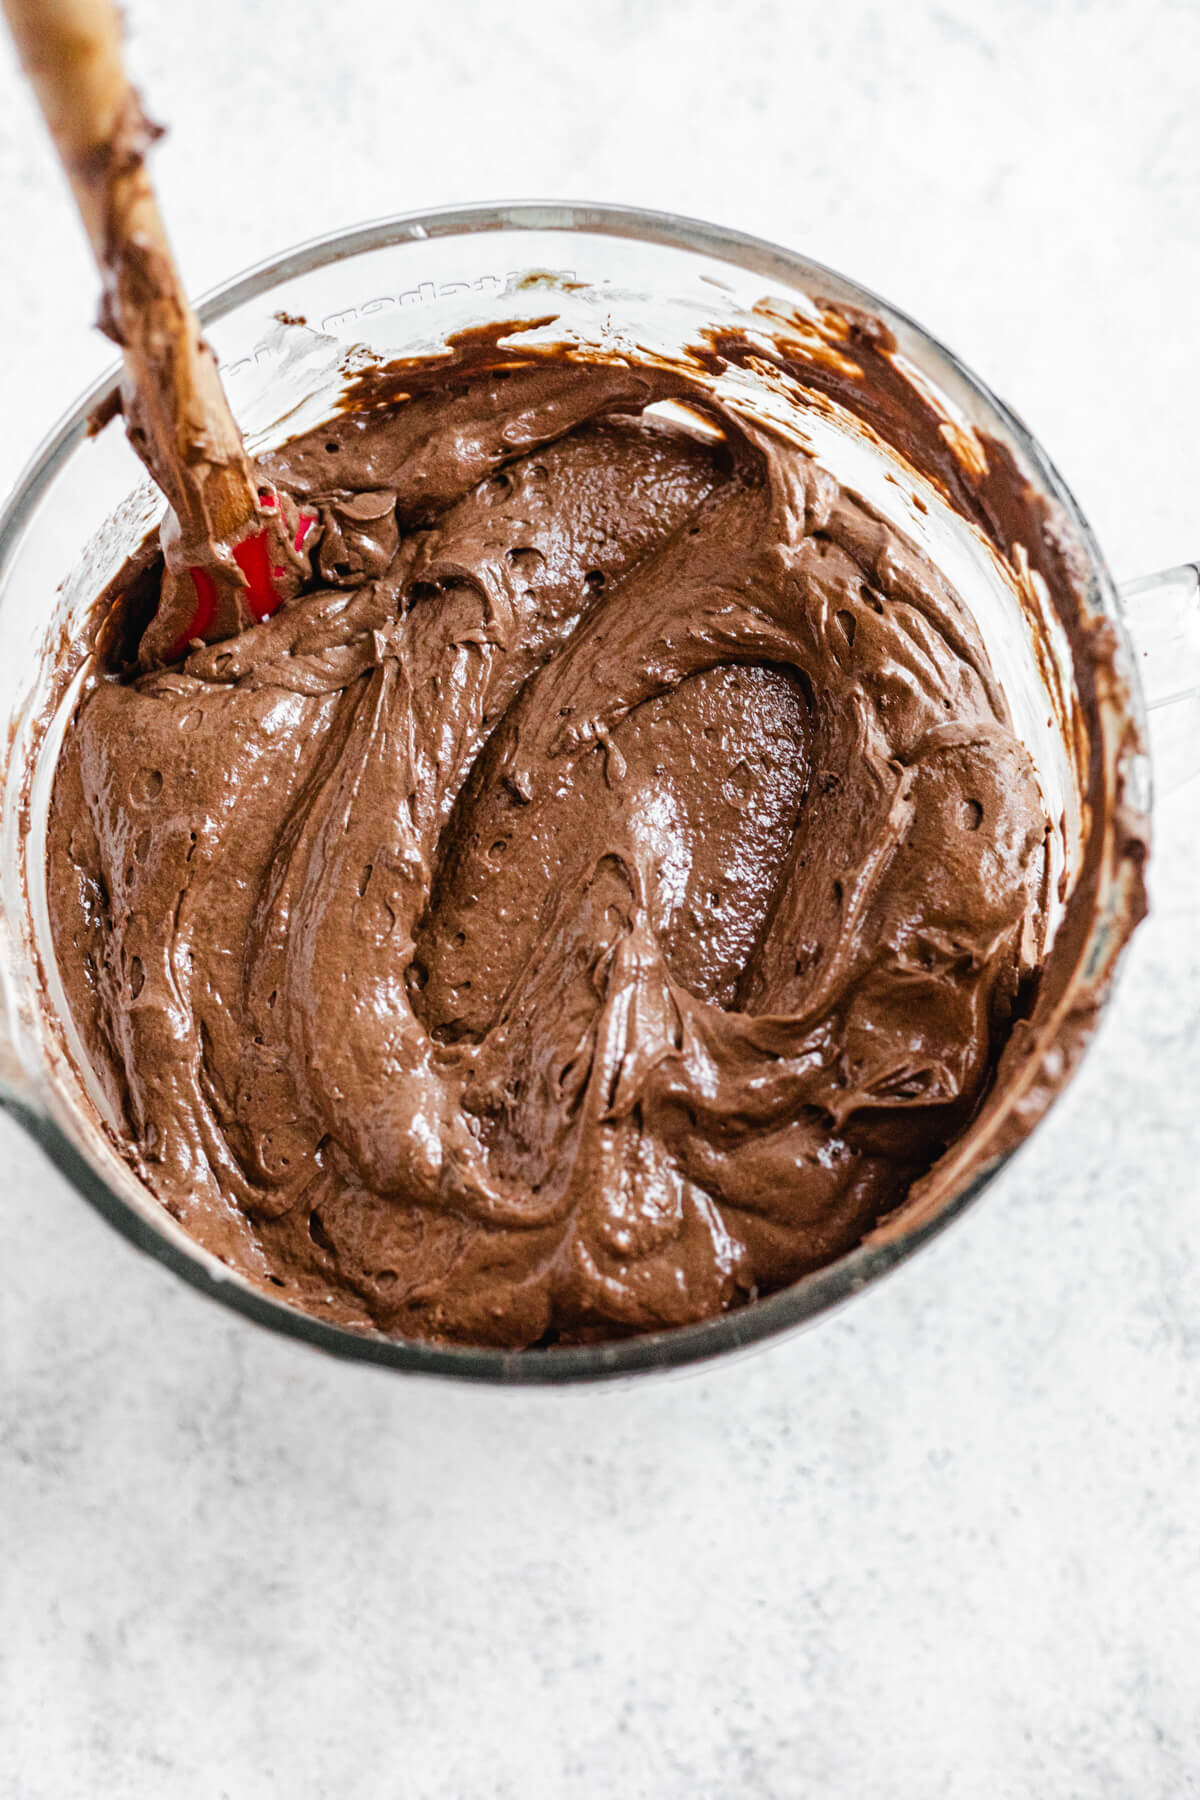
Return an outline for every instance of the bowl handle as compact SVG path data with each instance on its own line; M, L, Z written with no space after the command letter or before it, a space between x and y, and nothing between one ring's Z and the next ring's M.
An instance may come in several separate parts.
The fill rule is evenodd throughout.
M1133 644L1149 718L1153 772L1157 793L1171 792L1200 772L1200 564L1189 563L1123 585L1119 594Z

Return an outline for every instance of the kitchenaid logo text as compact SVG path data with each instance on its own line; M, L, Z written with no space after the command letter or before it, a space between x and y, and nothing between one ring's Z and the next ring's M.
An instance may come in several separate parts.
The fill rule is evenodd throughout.
M576 280L575 270L509 271L505 276L487 272L470 279L436 282L424 281L412 288L390 295L382 295L326 315L312 328L333 336L342 336L354 322L382 312L403 310L427 305L468 294L494 295L517 290L562 284ZM286 353L286 347L278 342L262 342L248 356L221 366L223 374L228 377ZM284 319L285 323L309 323Z

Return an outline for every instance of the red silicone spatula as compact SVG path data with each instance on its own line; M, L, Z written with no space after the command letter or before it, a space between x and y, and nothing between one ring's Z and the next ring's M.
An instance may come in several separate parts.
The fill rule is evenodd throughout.
M100 325L123 352L122 404L129 439L167 498L170 509L162 530L165 571L159 611L142 639L142 661L162 664L183 655L191 641L223 638L275 611L305 580L316 514L299 512L290 498L258 478L243 445L212 355L179 280L146 166L145 152L159 132L147 119L122 65L120 19L111 0L2 0L11 30L58 150L103 278Z

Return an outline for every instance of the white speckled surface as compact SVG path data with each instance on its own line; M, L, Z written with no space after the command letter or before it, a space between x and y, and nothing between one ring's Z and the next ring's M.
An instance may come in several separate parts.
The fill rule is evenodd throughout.
M627 1390L516 1395L421 1385L328 1362L209 1305L111 1234L8 1121L0 1121L0 1620L0 1795L5 1800L757 1800L1173 1800L1200 1792L1200 1099L1199 784L1161 807L1152 917L1130 957L1121 993L1082 1077L998 1190L945 1239L834 1322L746 1362ZM288 241L383 211L507 192L554 192L656 205L744 226L845 268L931 325L1026 415L1075 485L1120 578L1200 555L1200 105L1200 11L1188 0L845 1L818 10L781 4L439 4L136 0L132 55L155 112L173 123L156 165L187 279L199 290ZM90 332L94 279L29 103L0 53L0 185L8 249L0 298L0 486L107 354ZM270 175L270 143L296 157L286 180Z

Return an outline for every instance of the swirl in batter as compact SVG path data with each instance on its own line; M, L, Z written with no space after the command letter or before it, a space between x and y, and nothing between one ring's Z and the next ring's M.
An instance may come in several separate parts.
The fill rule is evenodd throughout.
M193 648L179 666L99 671L73 719L57 775L49 850L55 938L72 1009L150 1186L199 1239L255 1278L330 1319L436 1340L522 1347L676 1326L744 1303L839 1255L896 1206L973 1115L1039 964L1047 824L1037 783L966 609L914 547L801 451L701 401L695 431L646 411L665 391L653 372L546 360L445 375L414 398L347 413L268 459L270 477L320 510L319 587L229 642Z

